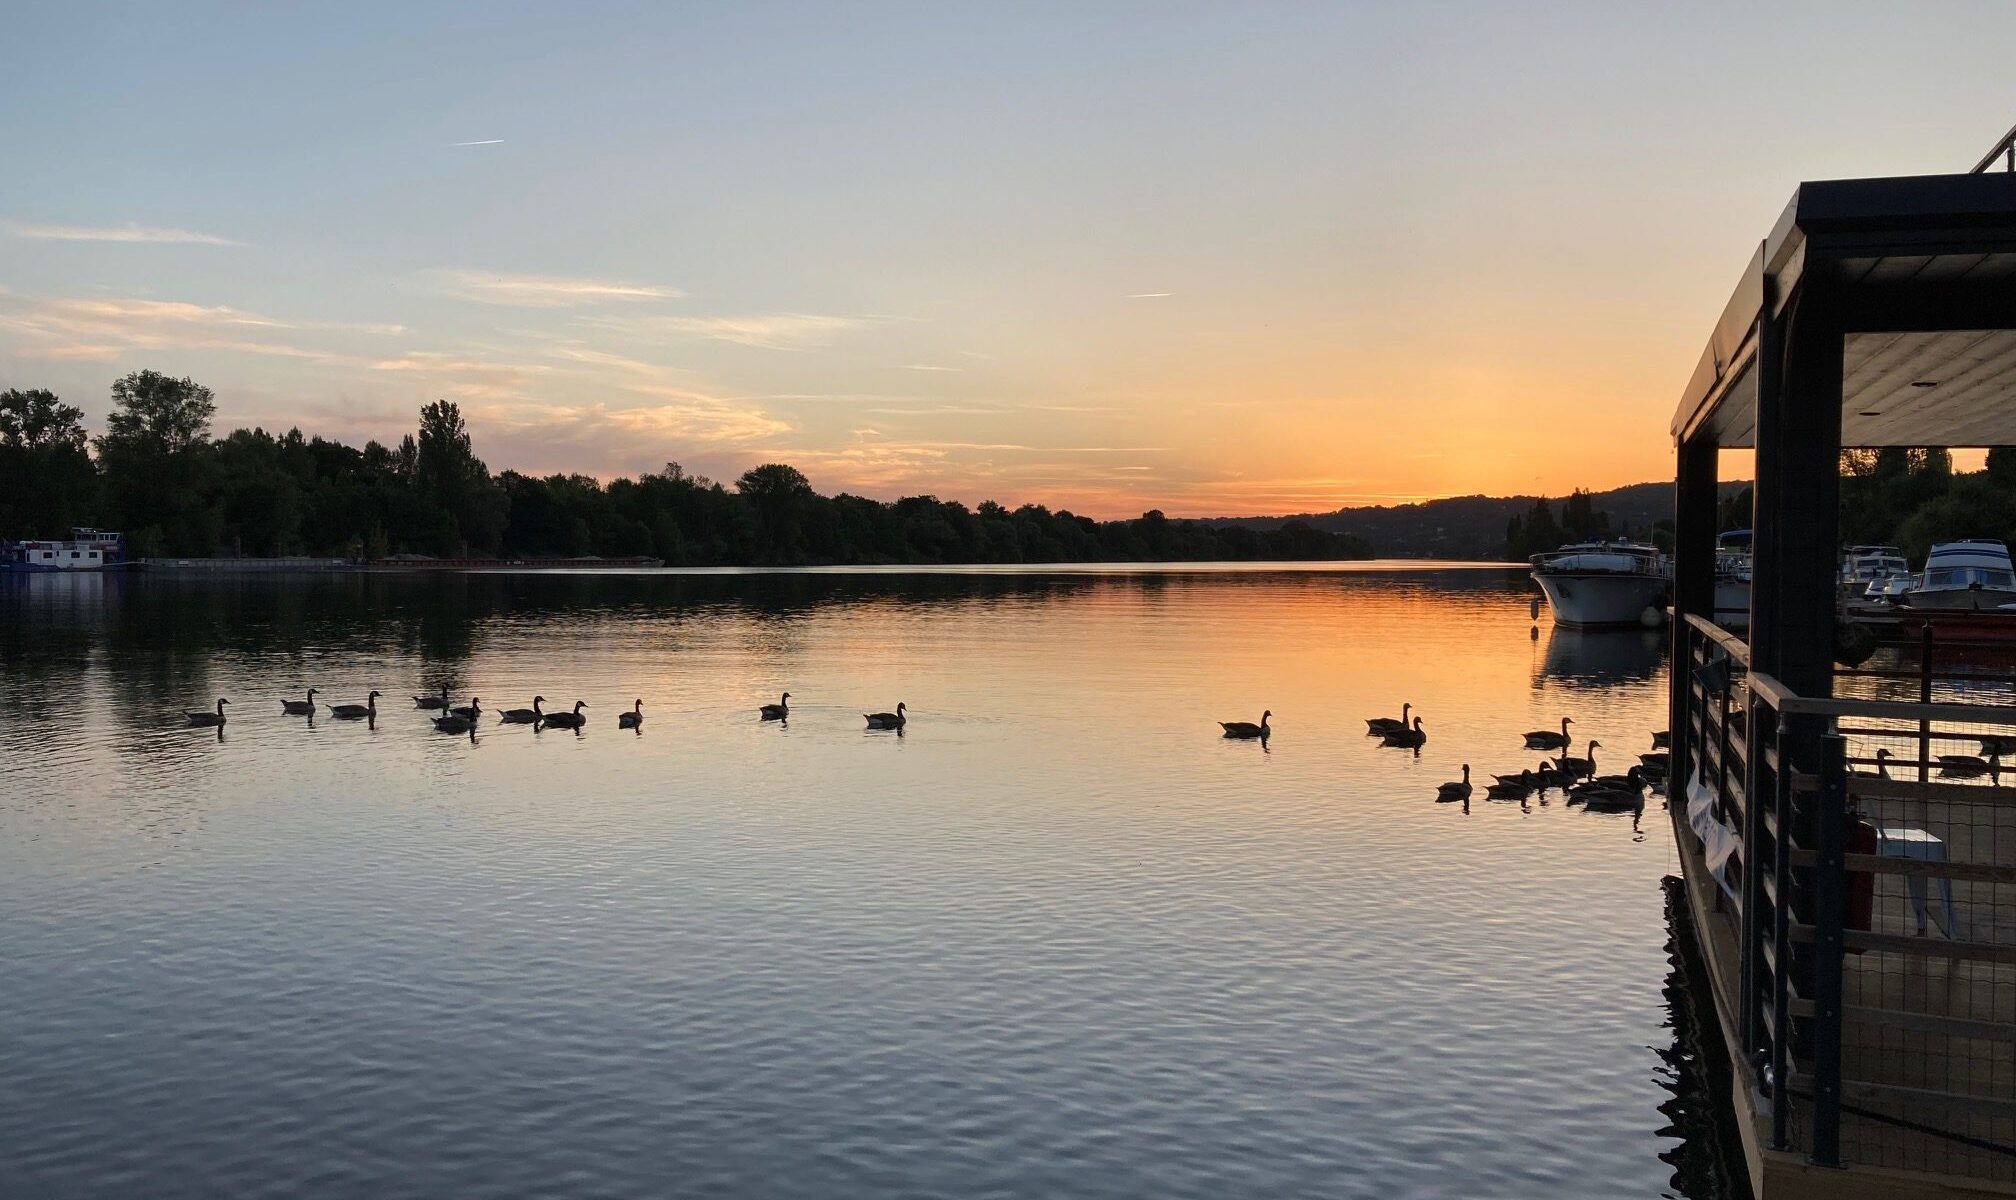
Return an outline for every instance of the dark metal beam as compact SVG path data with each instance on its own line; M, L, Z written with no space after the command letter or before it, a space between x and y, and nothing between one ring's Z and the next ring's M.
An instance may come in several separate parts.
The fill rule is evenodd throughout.
M1977 283L1958 282L1940 285L1874 285L1851 288L1844 302L1841 321L1846 332L1933 332L2016 328L2016 286L2006 280Z
M1844 338L1836 295L1809 276L1777 337L1778 345L1760 353L1761 376L1757 405L1751 644L1753 665L1803 696L1831 696L1835 617L1834 596L1838 535L1839 465Z

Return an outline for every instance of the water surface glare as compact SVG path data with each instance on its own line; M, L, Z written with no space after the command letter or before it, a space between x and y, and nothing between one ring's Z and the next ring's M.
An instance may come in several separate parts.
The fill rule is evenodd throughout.
M37 579L0 586L0 706L14 722L0 789L0 1192L8 1195L1006 1197L1650 1196L1679 1194L1660 1105L1673 1098L1662 875L1676 868L1664 819L1483 800L1488 775L1537 762L1518 735L1571 716L1621 771L1665 724L1660 634L1532 634L1522 578L1501 570L1258 570L1040 573ZM437 734L410 701L443 685L490 710L474 740ZM1364 737L1364 717L1396 714L1413 701L1430 737L1418 758ZM558 709L588 701L583 733L493 723L539 693ZM387 692L374 723L280 715L310 685L327 705ZM1276 729L1268 744L1224 741L1215 724L1267 710ZM904 702L912 720L903 735L864 731L862 714ZM1433 797L1468 761L1480 786L1468 810ZM222 737L181 716L232 699ZM761 723L755 708L790 690L790 721ZM640 697L640 732L615 722Z

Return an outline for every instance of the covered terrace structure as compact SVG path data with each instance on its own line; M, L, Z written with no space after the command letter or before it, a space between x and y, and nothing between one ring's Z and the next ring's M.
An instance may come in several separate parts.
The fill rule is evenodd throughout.
M2016 791L1994 773L1966 779L1944 772L1938 756L1983 754L2005 734L2016 756L2016 643L1951 654L1926 643L1916 667L1880 654L1866 670L1836 666L1841 449L2016 445L2016 172L1803 183L1750 260L1686 388L1672 424L1677 456L1670 790L1695 939L1706 961L1731 1061L1735 1112L1760 1200L1791 1196L2016 1195ZM1747 642L1713 624L1718 457L1724 447L1755 451L1752 584ZM1895 755L1879 775L1876 750Z

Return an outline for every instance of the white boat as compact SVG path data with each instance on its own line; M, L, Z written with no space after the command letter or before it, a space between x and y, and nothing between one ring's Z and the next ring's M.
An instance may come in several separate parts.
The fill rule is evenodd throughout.
M1752 574L1752 535L1749 529L1726 531L1718 536L1715 556L1714 623L1725 630L1747 631L1750 611Z
M1660 619L1662 598L1667 589L1670 575L1665 557L1653 546L1620 540L1572 544L1531 558L1531 574L1546 596L1556 624L1571 627L1656 625Z
M0 543L0 573L98 572L123 570L126 566L123 537L118 533L77 526L68 540L28 540Z
M1904 593L1900 602L1915 609L1991 611L2016 601L2016 573L2006 546L2000 541L1988 539L1971 539L1932 545L1923 570L1916 576L1910 589Z
M1895 547L1880 545L1858 545L1848 547L1843 553L1840 567L1839 592L1843 600L1881 601L1900 593L1909 585L1911 573L1902 551Z

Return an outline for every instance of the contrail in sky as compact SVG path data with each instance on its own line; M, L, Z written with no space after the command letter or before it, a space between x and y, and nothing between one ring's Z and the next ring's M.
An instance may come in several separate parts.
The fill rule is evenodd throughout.
M1137 298L1159 298L1170 297L1174 293L1164 292L1157 292L1153 293L1143 293L1129 294L1126 298L1134 299Z
M458 147L489 145L502 144L505 139L489 139L485 140L467 141L452 143L451 145Z

